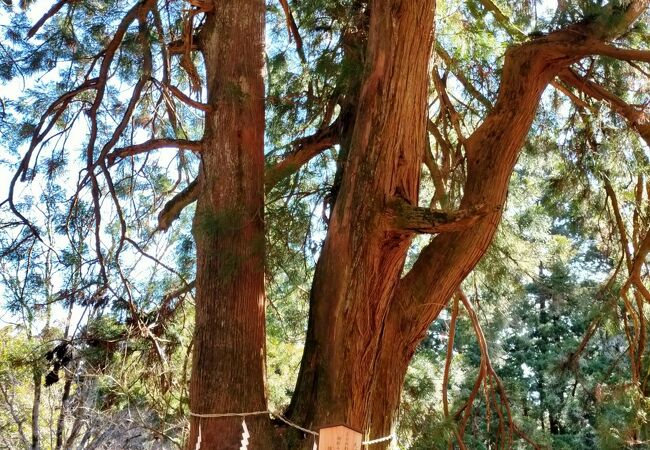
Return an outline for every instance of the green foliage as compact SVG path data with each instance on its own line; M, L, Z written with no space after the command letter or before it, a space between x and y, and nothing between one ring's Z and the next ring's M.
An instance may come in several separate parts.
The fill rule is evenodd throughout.
M188 75L171 55L169 65L158 55L183 34L186 2L166 2L159 12L129 26L108 71L109 79L97 117L97 141L87 149L94 90L81 91L53 123L23 175L37 187L23 192L19 182L15 208L38 228L42 241L35 239L3 202L0 221L0 319L7 313L19 325L0 328L0 382L9 397L0 397L0 434L9 448L20 448L20 426L28 426L41 377L50 367L43 355L65 341L74 347L74 362L46 392L47 402L41 400L43 432L54 434L66 383L74 408L64 422L68 431L77 420L91 436L111 435L126 440L131 436L115 424L140 417L134 428L144 436L130 445L143 449L162 436L170 446L182 443L188 409L188 369L191 359L195 239L228 240L248 220L239 210L195 213L189 206L166 234L157 231L156 213L199 174L199 155L168 149L116 159L110 167L88 165L102 154L152 138L200 140L204 116L160 88L165 83L193 96ZM550 90L543 95L536 118L511 181L503 222L487 254L462 285L477 310L494 369L506 388L513 421L531 439L552 449L626 448L649 440L647 387L632 383L625 320L634 321L618 295L627 281L620 238L603 185L608 180L621 205L625 233L635 246L647 231L650 206L638 202L637 178L646 192L650 165L647 147L607 103L587 100L589 107L576 108L565 94ZM337 129L350 130L366 62L367 1L302 0L289 2L302 39L302 49L287 34L286 16L277 1L267 6L266 164L272 165L294 150L296 141L335 122ZM437 2L436 41L454 61L434 60L458 116L458 124L442 111L436 90L430 87L429 116L439 135L429 135L433 160L445 174L443 195L433 207L453 208L460 203L467 174L464 140L480 125L497 98L505 50L511 45L536 38L565 25L593 19L610 6L601 0L560 1L552 11L544 1L492 0L508 23L479 0ZM346 158L342 142L283 179L267 195L265 209L266 241L255 244L265 254L269 408L282 411L293 392L307 327L311 283ZM3 15L0 54L1 107L2 168L17 169L31 139L42 131L38 124L44 111L65 93L99 76L100 57L132 2L84 0L69 2L30 39L25 38L35 19L23 10L33 2L0 2ZM442 408L442 375L449 332L449 312L445 311L431 326L410 366L404 386L397 430L402 449L447 449L461 426L455 413L465 404L479 373L482 356L471 321L463 311L458 319L449 387L450 415L446 418ZM646 103L648 88L637 75L645 69L600 56L573 67L633 106ZM474 402L464 440L468 449L498 448L498 417L483 385ZM648 49L648 20L640 20L617 44ZM129 109L131 89L145 75L143 93L118 136L111 135ZM419 205L429 205L437 189L432 173L423 172ZM404 271L408 271L428 237L416 237ZM219 261L235 271L242 256L223 251ZM241 88L223 86L228 101L243 101ZM155 54L151 74L145 74L144 54ZM593 323L595 331L582 350L577 350ZM644 376L648 370L647 350L640 358ZM97 176L97 203L88 169ZM525 448L525 442L515 435L513 448ZM200 57L193 60L201 73Z

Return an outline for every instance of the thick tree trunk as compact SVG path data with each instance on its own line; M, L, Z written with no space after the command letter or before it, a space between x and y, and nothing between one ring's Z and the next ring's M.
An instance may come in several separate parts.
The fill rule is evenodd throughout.
M476 265L487 249L502 216L498 210L479 220L473 227L462 231L440 234L425 247L411 271L401 280L386 321L376 375L376 383L370 400L373 406L371 429L374 434L386 434L390 432L394 413L398 408L401 389L410 359L432 321L438 316L462 281ZM520 149L532 122L541 94L553 75L543 54L533 48L522 46L507 52L499 96L496 105L485 121L466 142L467 168L467 181L461 209L482 203L492 208L504 205L509 180Z
M441 233L424 249L411 271L400 280L399 275L410 236L391 229L384 221L388 198L400 197L412 204L416 204L421 143L414 140L425 133L419 127L418 87L427 81L416 61L423 56L408 36L423 36L416 31L431 25L421 2L410 3L409 11L417 10L422 22L409 22L404 10L378 2L373 5L369 40L371 68L364 84L346 172L314 281L307 345L295 397L290 410L296 419L311 425L341 421L369 432L370 437L389 435L391 430L408 364L427 328L445 306L449 298L487 250L499 223L509 180L520 149L529 130L543 90L558 72L592 50L588 40L576 29L557 33L507 51L499 96L496 105L484 122L466 141L467 177L461 209L471 209L483 204L491 212L466 229ZM381 35L392 36L387 30L399 32L402 23L410 23L400 38L386 41L403 43L410 51L408 64L388 52L381 53L383 40L374 35L387 17L393 19ZM390 139L401 139L403 131L411 138L408 156L391 150ZM417 161L418 167L413 169L410 161ZM384 117L382 108L388 108L389 114ZM403 177L409 175L412 186Z
M412 205L417 205L419 176L425 141L426 108L428 81L428 64L432 41L434 0L382 1L372 2L368 43L366 75L363 83L343 178L329 224L328 234L317 266L311 293L310 316L306 346L296 391L288 413L297 421L311 427L341 422L358 429L366 429L369 417L369 399L385 315L402 270L413 233L397 229L385 213L390 203L399 198Z
M190 405L192 413L207 414L240 413L266 410L265 389L265 324L263 203L264 199L264 87L263 76L265 3L261 0L225 0L212 2L213 7L201 32L199 45L204 58L207 80L208 103L212 110L207 113L199 178L199 194L193 228L197 251L196 322L191 380ZM242 417L210 418L192 417L188 448L194 448L201 428L201 450L240 448L242 435ZM258 415L245 418L251 434L250 449L271 449L268 416Z
M498 227L510 177L520 149L529 130L543 90L559 71L578 59L585 50L579 48L583 41L577 33L569 31L560 33L510 49L506 54L500 90L495 107L482 124L466 141L467 177L461 209L481 204L495 211L480 219L470 228L461 231L439 234L427 245L410 271L400 282L387 317L381 344L379 359L375 374L375 383L370 401L372 405L371 433L375 435L386 434L390 432L399 403L401 389L410 359L432 321L437 317L460 284L476 265L487 249Z

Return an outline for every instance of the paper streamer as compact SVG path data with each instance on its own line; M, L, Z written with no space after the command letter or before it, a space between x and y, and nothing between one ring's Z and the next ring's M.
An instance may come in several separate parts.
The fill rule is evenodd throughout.
M242 428L243 428L241 444L240 450L247 450L248 448L249 441L248 439L250 436L245 420L244 418L242 421Z
M195 450L200 450L202 437L201 430L201 425L199 422L199 427L197 441L195 448Z
M259 411L235 413L195 413L190 411L190 416L201 418L245 417L248 416L265 415L267 414L275 417L290 426L305 433L311 434L314 438L314 444L312 450L318 450L317 438L319 434L318 432L302 427L287 419L278 413L267 410ZM239 450L248 450L250 434L244 418L242 421L242 433L241 446ZM397 441L397 436L394 434L372 440L363 441L361 445L366 446L388 441ZM199 421L199 427L196 446L194 450L200 450L202 438L201 424Z

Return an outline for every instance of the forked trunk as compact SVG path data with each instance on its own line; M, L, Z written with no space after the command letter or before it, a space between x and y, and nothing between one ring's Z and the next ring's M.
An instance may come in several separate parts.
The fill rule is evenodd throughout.
M466 141L467 179L460 209L485 208L488 213L468 227L439 234L425 248L408 274L400 278L405 254L411 235L394 228L385 220L391 199L400 198L413 205L417 204L417 186L423 145L425 109L420 89L426 89L426 65L430 31L432 2L374 2L369 40L369 67L357 114L357 121L343 184L333 215L313 285L308 339L296 393L290 411L297 420L315 426L331 422L341 422L363 430L371 438L390 435L399 404L400 393L410 360L427 329L486 251L496 231L507 192L508 182L544 89L558 71L578 59L581 51L570 51L582 40L570 31L514 48L507 52L501 86L497 103L484 122ZM408 49L405 59L399 58L401 45ZM381 35L377 34L381 24L387 24ZM386 448L388 442L375 447Z
M366 430L369 418L369 400L385 316L400 276L413 233L396 228L386 211L395 199L417 205L420 167L424 151L429 58L431 49L435 1L431 0L392 1L373 1L369 30L366 72L359 99L353 132L341 185L329 224L329 229L317 267L311 293L310 316L306 346L296 391L288 413L293 419L312 427L341 422L358 429Z
M287 414L295 421L310 428L341 422L374 438L391 433L408 364L426 330L488 248L497 228L507 193L508 182L543 91L558 72L595 49L588 35L601 36L598 27L576 26L521 45L507 52L498 101L481 126L465 141L467 180L460 208L467 211L482 209L485 213L460 227L448 227L427 245L408 274L402 277L403 263L415 229L436 233L441 229L408 223L418 204L418 190L426 130L429 60L432 40L435 0L376 0L371 3L365 71L360 94L352 128L343 175L312 286L307 339L295 393ZM264 311L263 144L264 116L263 58L264 2L257 0L215 2L203 28L200 45L205 61L209 107L199 179L200 191L193 228L197 246L196 328L191 387L191 411L204 414L242 413L266 410L264 378ZM239 449L242 418L192 418L188 448L193 448L201 429L202 449ZM246 419L252 435L250 449L273 449L274 435L266 416L252 416ZM309 443L284 440L284 448L302 449ZM290 439L301 440L298 433L284 433Z

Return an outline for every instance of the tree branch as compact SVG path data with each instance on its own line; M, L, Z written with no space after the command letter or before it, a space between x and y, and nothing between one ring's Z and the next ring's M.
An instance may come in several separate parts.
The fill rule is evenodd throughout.
M45 23L48 20L54 16L69 0L59 0L31 27L27 34L27 39L32 38Z
M483 205L480 205L466 209L453 211L438 210L414 206L401 199L397 199L388 207L388 214L392 221L394 229L426 234L434 234L446 232L460 231L468 228L475 224L478 220L491 212L496 212L500 210L500 206L493 208L492 211Z
M627 120L631 127L635 129L650 146L650 126L649 119L644 111L639 108L629 104L619 97L613 94L601 86L592 81L580 76L572 70L568 69L560 73L559 78L566 84L595 99L607 102L613 110Z
M647 9L649 0L633 0L624 12L619 12L616 20L613 24L611 19L617 12L612 10L617 7L611 1L608 13L604 14L590 26L586 33L597 40L596 47L603 47L598 51L594 51L594 53L625 60L649 61L650 53L640 50L624 50L599 41L611 39L620 35ZM514 38L520 41L528 39L527 35L521 30L512 24L510 20L492 0L479 0L484 7L493 14L497 22ZM571 100L579 104L579 100L556 81L549 83L556 89L568 96Z
M129 156L133 156L153 150L164 148L184 149L199 152L202 150L202 144L200 141L196 141L162 138L164 139L152 139L139 144L137 144L117 149L107 155L107 162L109 166L114 164L118 158L122 159Z
M186 45L184 39L178 39L167 44L167 50L170 55L176 55L183 54L186 50ZM192 43L190 47L190 51L197 51L201 49L197 43L199 39L197 34L192 37Z
M296 49L300 58L303 63L306 63L306 59L303 47L303 42L301 37L296 23L287 0L279 0L284 12L286 18L288 33L289 31L289 38L294 37L296 44Z
M179 216L184 208L197 200L199 190L198 187L198 181L194 180L182 191L177 194L169 201L165 205L159 214L158 219L158 230L166 231Z
M190 106L205 112L210 112L211 108L209 105L202 103L193 99L184 93L176 87L172 85L166 85L165 87L176 97L181 101L186 104Z
M634 49L630 49L622 48L599 41L593 42L593 53L603 56L607 56L616 59L628 61L640 61L650 63L650 50Z
M294 173L313 158L327 149L339 143L338 121L336 121L327 127L310 136L296 140L293 144L294 150L285 156L284 158L267 169L265 177L265 191L269 193L280 180L289 175Z
M608 40L619 36L625 32L647 9L650 4L650 0L630 0L624 10L621 10L619 5L624 2L609 1L606 7L606 13L602 15L596 23L596 29L594 32L600 39Z
M477 89L474 86L458 69L458 65L442 46L438 43L435 43L435 49L436 53L442 60L448 68L468 92L489 110L492 109L492 103Z

